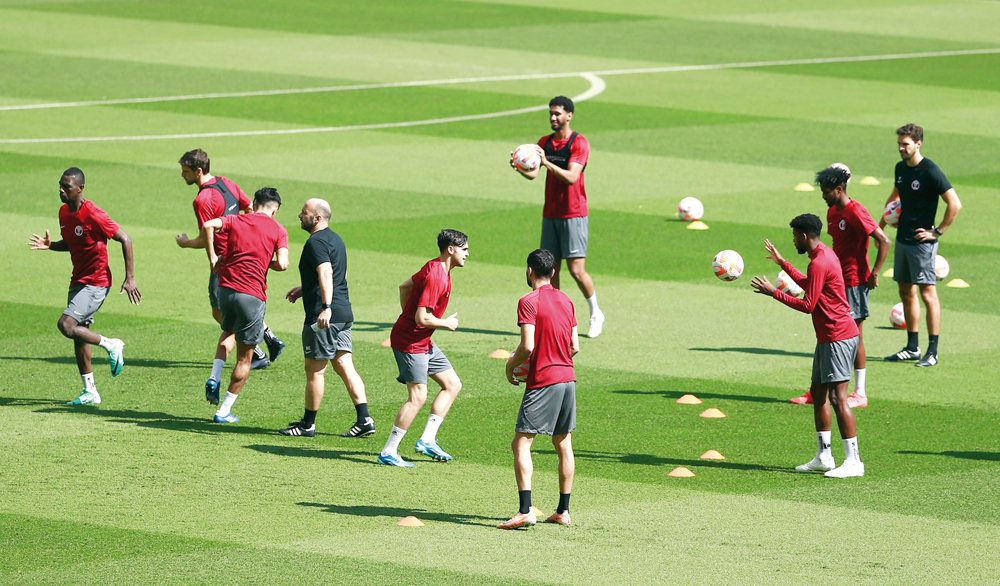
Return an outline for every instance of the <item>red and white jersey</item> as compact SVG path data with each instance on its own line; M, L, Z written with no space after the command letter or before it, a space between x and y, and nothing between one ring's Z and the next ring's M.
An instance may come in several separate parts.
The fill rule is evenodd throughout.
M828 224L828 233L832 237L833 249L839 259L846 287L855 287L866 283L871 273L867 255L870 235L879 227L864 206L852 199L843 210L838 210L836 206L829 207L827 216Z
M828 247L821 243L808 254L810 261L805 276L786 260L782 265L782 269L798 284L804 289L804 297L800 299L778 290L774 294L774 298L792 308L811 315L818 343L829 343L848 339L860 335L855 321L851 316L839 260L834 252Z
M104 211L88 200L84 200L80 209L76 212L70 212L67 203L59 209L59 221L61 234L68 247L73 265L71 284L79 283L101 287L111 287L112 277L108 263L107 242L121 228Z
M219 285L266 300L266 276L271 261L279 249L288 247L288 231L272 218L264 214L252 213L250 214L223 216L221 232L229 233L227 247L219 273Z
M573 303L566 294L546 284L522 297L518 303L518 325L530 324L534 326L534 347L530 359L526 388L532 389L576 380L572 357L572 331L577 325Z
M451 278L438 257L429 261L416 273L412 276L413 286L403 310L393 326L390 337L391 348L399 351L413 354L428 353L431 347L431 337L435 328L427 328L416 323L415 318L418 307L427 307L436 318L442 318L447 308L451 291Z

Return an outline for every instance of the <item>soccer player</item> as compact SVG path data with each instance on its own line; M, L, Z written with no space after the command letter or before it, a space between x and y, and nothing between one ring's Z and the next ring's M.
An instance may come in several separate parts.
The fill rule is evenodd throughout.
M210 174L210 158L202 149L187 151L180 159L181 175L188 185L198 185L199 192L192 204L199 229L199 236L192 240L185 233L176 237L177 245L183 248L206 248L207 235L201 232L201 226L208 220L237 214L241 211L248 213L252 211L252 204L249 198L233 181L221 176L217 177ZM252 369L266 369L281 353L286 345L264 324L264 336L270 355L266 355L259 347L254 349L254 358L251 364ZM223 367L228 354L221 359L215 359L210 379L206 383L206 397L217 396ZM217 322L221 323L218 294L218 274L210 271L208 291L213 316ZM223 256L226 249L227 234L214 234L214 248L216 256Z
M442 387L433 402L426 426L420 439L416 442L415 451L438 461L450 461L452 456L441 450L435 435L462 387L461 381L445 355L430 339L436 329L443 328L453 331L460 325L456 313L444 318L451 292L451 269L463 267L469 254L468 237L458 230L445 229L438 234L439 257L430 260L416 273L399 286L399 298L402 311L391 331L390 340L399 373L397 381L406 385L409 399L401 406L387 441L377 460L383 464L401 467L413 467L413 463L405 461L398 455L398 445L427 399L427 378L431 378Z
M814 416L817 433L818 449L816 457L808 463L795 467L800 471L823 471L827 477L839 478L864 476L864 466L859 456L855 419L847 400L851 370L858 347L859 331L850 313L839 259L833 251L821 243L822 220L812 214L802 214L789 222L793 232L793 242L799 255L808 253L810 260L805 276L782 257L769 240L764 241L768 259L772 260L804 289L804 298L800 299L779 291L764 276L755 276L750 284L756 292L769 296L798 311L811 314L817 340L813 363L811 392L814 402ZM836 467L831 448L831 427L832 419L830 402L833 406L846 455L841 467Z
M569 298L550 284L556 260L549 250L539 249L529 254L527 259L526 280L532 291L520 299L518 305L518 322L521 333L521 342L506 366L507 380L514 385L520 384L514 377L514 368L530 358L526 387L518 415L512 447L519 498L519 512L509 520L499 525L499 529L512 529L536 524L537 520L531 506L531 483L533 466L530 448L536 434L550 435L559 459L559 502L555 512L545 521L570 526L569 503L575 469L571 435L576 426L575 375L572 358L580 351L574 307Z
M91 364L91 345L98 345L107 351L112 376L119 375L124 366L123 341L98 334L90 329L94 316L102 305L112 284L112 276L108 263L107 242L110 238L122 244L126 275L119 294L127 293L131 304L138 305L141 301L141 294L134 279L134 260L131 239L105 212L91 201L84 199L85 175L79 168L73 167L64 172L59 182L59 195L63 204L59 211L59 221L62 240L52 242L48 229L43 237L33 233L29 241L30 250L69 251L73 267L68 296L68 304L57 324L59 331L74 342L76 361L83 384L83 391L69 405L100 404L101 398L97 390Z
M851 315L859 329L858 349L854 362L855 391L847 398L850 408L866 407L868 403L865 386L866 374L866 354L863 339L863 322L870 314L868 306L869 292L878 286L878 275L887 257L891 242L863 205L851 199L846 193L847 185L851 177L850 169L845 165L837 163L817 173L815 182L820 186L823 199L828 206L827 223L827 232L832 237L833 249L840 261ZM875 241L877 253L874 265L869 269L868 253L869 237ZM807 391L803 396L789 400L795 404L812 403L812 395Z
M302 297L305 316L302 334L306 379L304 415L300 421L291 423L288 428L279 430L282 435L315 437L315 418L324 394L326 365L328 361L344 383L355 407L357 415L356 423L341 437L367 437L375 433L375 424L369 414L364 383L353 366L351 330L354 321L347 283L347 257L345 245L340 236L329 228L331 209L329 203L321 199L309 199L304 205L299 215L301 228L310 234L302 253L298 267L302 285L289 290L286 297L292 304Z
M897 230L893 279L898 283L907 329L907 346L884 360L893 362L915 360L918 367L929 367L937 364L940 327L940 303L936 290L936 275L934 267L938 249L938 238L951 226L962 206L956 192L938 166L920 154L924 130L914 124L908 124L896 130L898 150L902 160L895 168L895 186L885 205L896 199L901 205ZM920 298L926 307L929 339L927 353L920 359L919 339ZM946 209L940 225L934 226L939 197L945 201ZM878 225L884 228L886 222L882 217Z
M274 188L264 187L255 192L252 214L222 216L207 221L202 225L209 237L209 252L212 265L219 275L219 304L223 334L215 359L224 361L235 345L237 352L237 362L232 372L228 391L214 417L214 421L220 423L234 423L240 420L230 411L247 379L256 346L262 341L266 308L266 276L268 270L285 271L288 266L288 233L274 218L281 205L281 197ZM211 242L214 231L228 235L225 256L217 256ZM211 404L219 404L218 386L212 398L206 388L206 395Z
M557 96L549 102L549 120L553 133L542 137L538 142L541 165L533 171L520 173L529 180L535 179L543 166L547 169L540 249L551 250L557 260L551 282L554 288L560 289L560 261L565 258L567 267L587 301L590 311L588 338L596 338L602 331L605 317L599 307L593 281L585 269L588 240L588 212L584 173L590 151L589 141L570 128L575 108L573 101L565 96ZM511 166L515 168L512 153Z

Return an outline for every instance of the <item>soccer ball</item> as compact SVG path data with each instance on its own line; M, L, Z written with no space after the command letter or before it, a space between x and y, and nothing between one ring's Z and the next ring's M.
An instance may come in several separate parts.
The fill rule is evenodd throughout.
M890 316L890 321L893 328L900 329L906 329L905 316L902 303L898 303L891 309Z
M732 281L740 277L744 269L744 262L741 256L736 252L732 250L723 250L716 255L713 260L713 269L716 276L725 281Z
M887 225L894 227L894 228L898 226L899 218L900 216L901 204L899 200L891 200L886 206L883 213L883 218Z
M514 368L513 372L515 380L522 382L526 382L528 375L530 364L530 355L529 358L520 365ZM508 364L513 357L513 353L508 359Z
M775 282L775 285L777 289L788 294L796 297L803 293L803 289L784 271L780 271Z
M946 278L950 271L950 266L947 260L942 256L936 254L934 269L938 280L942 280Z
M512 162L517 170L525 173L533 171L538 168L541 162L541 158L536 150L539 148L536 144L522 144L513 151L512 158Z
M696 198L692 197L686 197L679 202L678 209L678 215L681 220L689 222L700 220L704 213L704 208L702 202Z

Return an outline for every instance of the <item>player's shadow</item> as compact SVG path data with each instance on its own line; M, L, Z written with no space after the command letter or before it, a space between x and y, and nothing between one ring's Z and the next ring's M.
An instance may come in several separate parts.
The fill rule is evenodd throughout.
M768 355L787 356L811 358L815 355L811 353L797 352L790 352L784 350L769 348L735 347L713 348L696 347L688 349L692 351L709 352L736 352L761 355Z
M181 368L211 368L211 363L205 362L158 360L154 360L138 358L126 358L126 366L170 369ZM25 357L21 356L2 356L0 360L37 361L42 361L54 364L69 364L76 365L76 360L74 356ZM95 364L105 362L101 358L95 355L93 361Z
M130 424L140 427L209 435L228 434L234 434L267 435L276 434L276 430L256 427L249 427L238 423L234 424L222 424L213 422L208 416L204 418L180 417L161 412L146 412L127 410L118 410L104 409L98 406L74 406L65 405L58 407L53 407L36 410L37 413L66 413L99 416L111 423L119 423Z
M792 472L790 468L714 460L669 458L645 454L638 454L611 452L605 452L574 449L575 458L625 464L651 466L678 466L750 471L782 472L783 473ZM556 455L555 450L538 450L538 453L543 453Z
M928 455L943 456L955 458L991 461L1000 461L1000 452L962 451L944 451L940 452L920 451L902 450L897 452L898 454L915 455Z
M489 527L494 527L504 519L475 515L440 512L430 512L423 509L408 509L393 507L366 505L346 505L299 502L298 505L302 506L319 508L324 512L342 515L348 515L364 517L386 517L397 520L410 515L417 516L420 520Z
M39 399L20 398L8 397L0 397L0 406L24 406L47 405L62 405L66 403L66 401L47 400Z
M322 449L306 448L295 446L266 445L247 445L246 448L263 453L281 456L344 460L373 465L377 464L374 452L370 454L363 452L347 450Z
M714 399L764 403L785 403L785 400L770 397L730 394L696 392L696 396L702 399ZM630 389L612 390L612 392L617 394L638 395L659 395L668 399L678 399L687 392L682 391L658 390L643 391Z

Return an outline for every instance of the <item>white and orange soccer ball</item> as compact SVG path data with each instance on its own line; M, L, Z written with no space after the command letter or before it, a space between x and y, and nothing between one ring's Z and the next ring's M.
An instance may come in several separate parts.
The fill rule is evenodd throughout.
M515 380L522 382L526 382L528 376L530 365L530 355L529 358L520 365L514 368L513 372ZM513 354L508 358L508 363L513 358Z
M744 262L741 256L736 252L732 250L723 250L716 255L713 260L713 269L716 276L725 281L732 281L740 277L744 269Z
M901 204L899 200L891 200L886 206L883 213L883 219L885 220L886 224L895 228L898 226L899 218L900 216Z
M700 220L704 213L704 206L697 198L691 197L685 197L679 202L678 209L678 215L681 220L689 222Z
M779 272L775 284L777 289L783 292L796 297L802 294L804 290L783 270Z
M890 316L890 321L893 328L900 329L906 329L905 315L902 303L898 303L891 309Z
M938 280L942 280L946 278L950 272L950 266L947 260L942 256L936 254L934 269Z
M538 153L539 147L535 144L522 144L513 151L512 157L512 161L516 169L522 172L531 172L538 168L541 162L541 158Z

